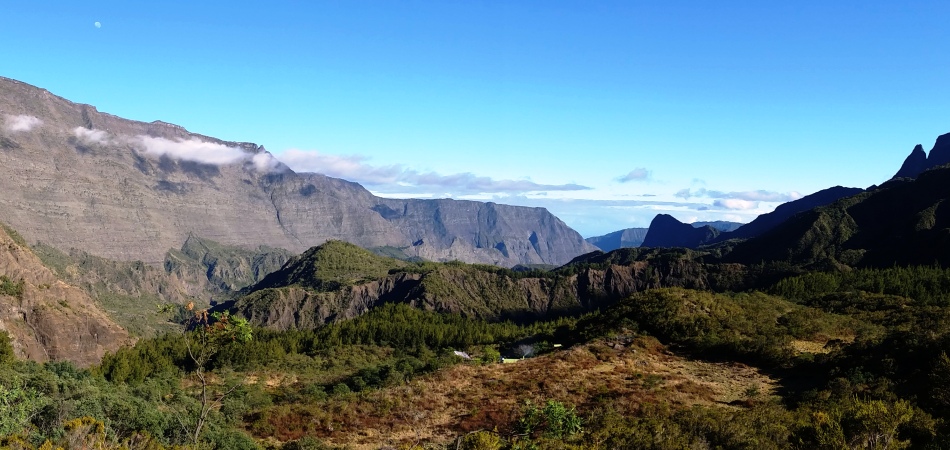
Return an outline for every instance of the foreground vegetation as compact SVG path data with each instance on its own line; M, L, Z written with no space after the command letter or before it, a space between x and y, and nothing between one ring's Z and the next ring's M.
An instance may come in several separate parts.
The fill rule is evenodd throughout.
M0 347L1 448L169 448L175 446L218 448L378 448L384 445L470 448L946 448L950 407L950 359L945 352L950 336L950 302L944 294L950 271L927 267L859 270L846 273L810 273L781 280L766 292L717 293L676 288L644 291L608 308L581 316L525 325L484 321L390 304L360 317L312 330L274 331L258 329L248 341L223 342L202 360L194 358L193 332L165 334L107 356L99 366L81 371L66 363L39 364L14 360L5 340ZM748 381L726 394L723 381L708 381L718 371L746 371ZM513 364L497 364L501 355L512 357L527 354L535 357ZM194 440L190 436L199 413L206 410L206 422ZM467 351L472 360L456 356L453 351Z

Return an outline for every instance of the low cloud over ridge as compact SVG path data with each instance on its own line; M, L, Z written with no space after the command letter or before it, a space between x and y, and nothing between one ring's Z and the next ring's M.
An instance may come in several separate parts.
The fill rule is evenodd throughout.
M10 132L24 132L32 130L34 128L43 124L42 120L36 117L29 115L6 115L5 120L5 129Z
M219 166L242 163L251 166L259 172L282 172L288 170L286 166L267 151L262 150L255 152L251 152L240 147L204 141L198 138L172 140L160 137L137 135L139 136L122 138L136 146L141 152L153 157L168 157L172 159Z
M174 159L216 165L223 165L235 163L249 156L245 151L237 147L231 147L221 144L203 141L196 138L175 141L159 137L140 135L133 139L140 145L145 153L156 157L167 156Z
M497 180L490 177L466 173L443 175L433 172L422 172L399 165L375 166L367 163L364 156L343 156L323 154L318 152L292 149L279 154L279 158L294 170L302 172L314 172L367 185L404 191L408 188L415 187L435 188L450 191L454 194L491 193L514 193L548 191L568 191L589 190L589 187L576 184L563 184L557 185L541 184L526 180Z

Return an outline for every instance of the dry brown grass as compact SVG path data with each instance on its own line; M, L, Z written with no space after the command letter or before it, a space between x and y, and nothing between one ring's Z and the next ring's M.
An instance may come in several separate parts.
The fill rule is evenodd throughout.
M771 394L777 383L751 367L736 363L712 363L688 359L675 355L654 340L647 338L624 345L602 342L579 346L512 364L499 364L487 366L457 365L399 386L326 402L323 412L290 409L280 422L301 422L292 427L296 432L274 436L282 440L293 439L309 433L331 444L356 449L375 449L384 444L396 446L420 442L449 442L461 434L480 429L496 429L503 434L509 432L526 399L539 403L552 399L576 406L581 413L603 401L622 402L633 405L663 401L675 405L726 405L745 399L752 390L762 396Z

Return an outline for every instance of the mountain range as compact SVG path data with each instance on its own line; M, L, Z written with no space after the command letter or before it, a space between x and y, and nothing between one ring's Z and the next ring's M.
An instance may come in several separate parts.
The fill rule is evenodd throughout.
M356 183L312 173L295 173L258 144L226 141L193 133L167 122L136 122L100 112L93 106L74 103L26 83L0 77L0 176L0 218L31 242L40 242L62 249L75 248L97 256L123 261L142 260L151 265L160 265L167 250L180 247L190 235L226 244L253 247L264 245L297 253L332 239L344 240L365 247L393 247L408 256L433 260L457 260L512 266L519 264L562 264L595 248L546 209L454 200L402 200L377 197Z
M628 228L621 230L609 233L605 235L586 238L585 240L604 251L611 251L620 248L640 247L642 244L650 228ZM717 221L703 222L701 221L690 224L695 228L700 228L709 226L721 232L727 232L732 231L744 225L743 223L724 221Z
M680 222L672 216L663 214L657 215L651 223L641 245L648 247L676 247L697 248L701 246L715 244L735 239L748 239L764 233L799 213L828 204L839 199L860 193L864 189L835 186L780 205L773 211L759 216L749 223L737 227L731 230L722 230L708 225L698 228Z

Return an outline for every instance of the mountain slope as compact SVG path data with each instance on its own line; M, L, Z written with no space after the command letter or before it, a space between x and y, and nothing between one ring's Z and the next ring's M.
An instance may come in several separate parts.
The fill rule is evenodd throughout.
M751 222L731 229L725 226L711 226L716 223L710 223L709 229L697 228L695 223L691 229L671 216L665 215L656 216L647 233L647 237L642 245L649 247L675 247L696 248L700 246L718 243L733 239L746 239L761 235L799 213L833 202L839 199L860 193L864 189L835 186L780 205L774 211L759 216Z
M733 251L725 257L728 261L752 263L763 261L784 261L802 265L833 265L844 264L850 266L889 267L895 265L950 265L950 186L950 168L942 167L923 172L915 180L901 179L888 182L877 188L801 214L760 236L736 245Z
M223 301L241 289L259 281L267 274L280 268L291 256L287 251L262 247L253 249L225 246L212 241L193 237L188 238L180 250L168 250L163 267L157 267L138 261L117 261L99 257L77 249L63 251L42 243L31 247L32 252L63 281L81 289L98 303L118 324L137 337L150 337L181 328L169 319L176 311L158 307L161 305L185 305L192 302L202 308L212 301Z
M47 361L68 360L80 366L86 366L99 361L104 354L132 342L127 332L113 321L97 303L79 288L64 282L45 266L18 235L5 227L0 227L0 329L7 331L12 338L14 349L19 356L42 362Z
M731 232L723 233L713 242L720 242L729 239L747 239L764 233L799 213L821 206L829 204L839 199L855 195L863 191L864 189L836 186L819 191L796 200L781 204L774 211L761 215L749 223L738 228Z
M5 220L31 242L40 241L58 248L75 248L114 260L141 260L158 266L168 248L178 248L191 235L230 245L254 246L263 245L299 252L331 239L345 240L364 247L396 246L409 256L438 260L454 259L511 266L518 264L561 264L594 248L547 210L452 200L402 200L377 198L358 184L313 173L294 173L257 144L230 142L192 133L179 126L161 122L136 122L99 112L92 106L73 103L24 83L0 77L0 193L0 209L5 210Z

